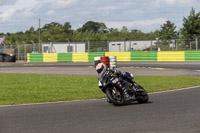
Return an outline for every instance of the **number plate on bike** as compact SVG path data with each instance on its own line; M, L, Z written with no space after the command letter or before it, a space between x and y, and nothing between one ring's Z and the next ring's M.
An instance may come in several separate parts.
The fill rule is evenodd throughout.
M120 79L117 78L114 78L113 80L112 78L112 83L118 83L116 82Z

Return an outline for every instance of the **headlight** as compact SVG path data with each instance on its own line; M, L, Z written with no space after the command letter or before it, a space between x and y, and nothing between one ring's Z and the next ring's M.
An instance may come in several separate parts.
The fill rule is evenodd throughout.
M133 78L134 78L134 75L132 74L129 75Z

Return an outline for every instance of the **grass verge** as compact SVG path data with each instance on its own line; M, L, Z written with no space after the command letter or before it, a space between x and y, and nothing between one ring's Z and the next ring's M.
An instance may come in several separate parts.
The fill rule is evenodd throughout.
M79 100L104 98L105 96L98 87L98 80L97 76L75 76L53 75L47 75L25 74L0 74L1 78L0 83L0 105L6 105L23 104L32 103L49 102L62 101ZM159 91L176 89L194 86L200 86L200 77L180 76L135 76L135 80L149 92L155 92Z

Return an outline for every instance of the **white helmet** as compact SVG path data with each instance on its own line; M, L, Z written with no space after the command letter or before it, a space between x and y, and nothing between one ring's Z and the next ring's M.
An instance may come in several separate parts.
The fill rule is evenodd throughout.
M103 63L98 63L96 67L96 70L98 74L102 72L102 71L106 71L106 65Z

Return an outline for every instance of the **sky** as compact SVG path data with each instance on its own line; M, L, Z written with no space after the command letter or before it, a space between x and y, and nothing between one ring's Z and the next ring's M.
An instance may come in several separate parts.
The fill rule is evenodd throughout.
M63 24L66 22L70 22L72 29L77 29L81 27L88 21L101 22L105 23L108 28L117 28L120 30L124 25L130 30L137 29L147 33L152 31L159 30L161 25L163 25L168 19L175 24L178 30L182 27L183 17L188 17L193 6L196 12L200 12L200 4L199 0L0 0L0 32L7 33L7 32L12 33L23 31L23 32L29 29L33 26L36 30L39 26L39 18L41 21L41 28L46 24L53 22L57 22Z

